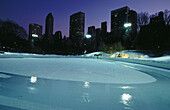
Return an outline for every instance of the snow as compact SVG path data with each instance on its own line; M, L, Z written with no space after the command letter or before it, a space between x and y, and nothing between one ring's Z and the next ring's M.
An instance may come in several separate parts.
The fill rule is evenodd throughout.
M151 54L147 54L139 53L135 51L123 51L120 53L127 54L131 57L129 58L125 58L115 57L111 58L109 54L102 52L96 52L82 55L78 56L73 56L51 55L30 54L26 53L15 53L5 52L5 54L1 54L0 57L0 72L5 72L15 74L30 76L53 79L62 80L80 81L87 82L108 83L132 84L147 83L153 82L157 80L148 75L141 72L137 71L132 68L128 68L113 61L121 61L133 63L137 63L147 65L149 65L162 68L166 68L170 69L170 55L168 55L160 57L151 57L152 55ZM110 62L109 62L105 60L99 60L102 59L108 59L112 61ZM142 55L148 57L141 57ZM119 53L114 53L117 54ZM98 55L100 56L95 56Z
M45 55L41 54L27 53L15 53L9 52L5 52L4 55L7 56L43 56L41 57L46 56L50 57L51 55L51 57L54 56L62 56L60 55L51 54L47 54ZM2 53L2 55L3 55L3 54Z
M102 52L92 52L94 53L90 53L82 55L81 57L92 58L99 58L110 57L110 54L109 54Z
M170 54L169 56L165 56L152 58L145 58L144 60L157 61L161 62L165 62L170 63Z
M165 55L161 57L154 57L154 55L152 54L138 52L135 50L127 50L123 51L117 52L110 54L112 55L102 52L97 52L89 53L82 56L85 57L90 58L95 58L96 56L94 55L100 55L98 54L102 55L98 58L115 58L119 59L120 58L121 60L126 59L135 60L135 61L137 60L154 62L159 62L170 63L170 55ZM121 57L118 56L121 54Z
M92 82L99 83L130 84L134 84L151 83L156 81L156 79L151 76L141 72L133 69L127 68L115 62L110 62L103 60L98 59L80 58L72 58L68 57L62 58L63 57L59 58L0 58L0 72L8 73L27 76L32 77L37 77L38 82L38 78L43 78L59 80L77 81L88 82L88 84Z
M117 56L119 55L117 54L128 54L129 58L127 59L134 60L145 60L157 62L161 62L170 63L170 55L165 55L161 57L152 57L154 56L153 54L149 54L138 52L135 50L123 50L125 51L116 52L110 55L110 54L102 52L95 52L82 55L76 56L69 55L67 56L51 54L41 55L43 54L39 54L23 53L17 53L5 52L4 54L0 54L1 59L2 58L6 57L5 58L17 57L21 58L20 57L28 58L26 57L31 58L57 58L66 57L70 56L68 57L74 57L78 58L77 57L81 58L82 57L91 58L95 58L96 56L96 59L98 54L99 56L99 58L110 58L110 57L114 58L116 57L121 58ZM125 56L127 55L123 55Z

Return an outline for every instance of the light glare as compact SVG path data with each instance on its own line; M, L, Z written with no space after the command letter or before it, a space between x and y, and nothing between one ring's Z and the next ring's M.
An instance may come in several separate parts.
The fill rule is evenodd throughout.
M38 37L38 35L36 34L32 34L32 37Z
M36 83L37 81L37 77L32 76L30 80L31 83Z
M90 34L86 34L86 38L88 39L92 37L91 36Z
M129 106L130 102L130 101L132 98L133 97L129 94L124 93L121 97L122 102L121 100L121 102L125 105Z
M130 23L125 23L124 26L125 28L130 27L133 25Z
M84 82L84 86L85 88L89 88L90 86L90 82L86 82L88 81Z
M126 86L123 86L119 88L123 89L132 89L134 87Z

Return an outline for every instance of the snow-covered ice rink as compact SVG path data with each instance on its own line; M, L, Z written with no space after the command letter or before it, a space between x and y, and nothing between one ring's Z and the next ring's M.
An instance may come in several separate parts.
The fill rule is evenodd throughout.
M79 81L84 81L103 83L111 83L128 84L149 83L156 81L156 79L151 76L141 72L131 69L124 67L124 65L119 65L121 64L106 61L97 59L77 58L3 58L5 59L0 59L0 71L3 72L9 73L26 76L34 76L43 78L54 79L62 80Z
M30 56L26 58L18 58L20 57L14 58L12 57L0 58L0 110L58 110L169 110L170 108L170 90L169 86L170 82L170 70L168 69L134 63L127 62L123 61L103 59L87 58L77 58L70 56L66 57L66 56L41 57L37 58Z

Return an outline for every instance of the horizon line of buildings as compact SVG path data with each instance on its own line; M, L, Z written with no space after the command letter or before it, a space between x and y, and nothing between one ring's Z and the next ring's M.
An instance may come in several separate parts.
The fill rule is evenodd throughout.
M111 32L109 33L119 33L121 36L121 31L125 30L124 29L124 23L130 22L131 24L132 22L132 30L135 34L137 31L137 12L132 10L127 6L114 10L111 11ZM80 11L80 12L72 14L70 17L69 32L69 36L68 36L72 41L75 46L81 45L82 43L81 41L83 40L85 36L85 31L84 33L85 27L85 13L84 13ZM43 36L42 34L42 26L38 24L29 24L29 40L33 42L35 41L33 40L41 39L43 38L49 40L52 44L53 40L53 27L54 19L52 13L49 13L46 18L45 30L45 34ZM91 34L92 35L92 39L94 39L98 33L107 33L107 21L105 21L101 23L101 27L99 28L95 28L95 26L92 26L88 27L88 31L87 34ZM54 37L58 37L62 38L62 32L60 31L56 31L54 35L57 35Z

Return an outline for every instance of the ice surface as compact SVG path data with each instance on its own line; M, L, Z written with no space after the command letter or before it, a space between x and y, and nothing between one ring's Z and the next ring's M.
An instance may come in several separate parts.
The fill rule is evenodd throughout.
M78 81L88 82L105 83L110 83L129 84L133 84L150 83L156 81L156 79L151 76L133 69L127 68L115 62L108 62L103 60L97 59L77 58L0 58L0 72L3 72L15 74L27 76L31 76L51 79L63 80Z

